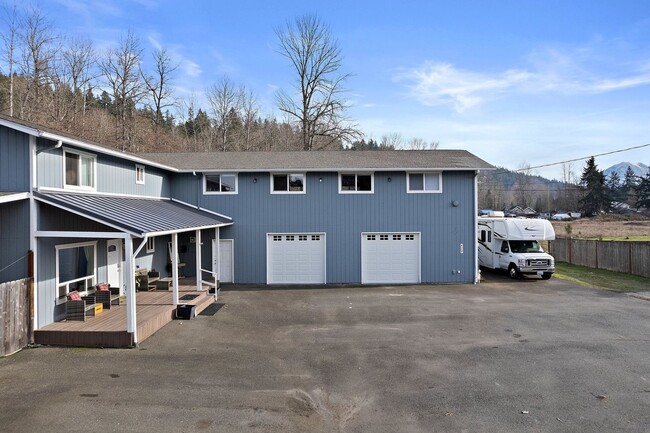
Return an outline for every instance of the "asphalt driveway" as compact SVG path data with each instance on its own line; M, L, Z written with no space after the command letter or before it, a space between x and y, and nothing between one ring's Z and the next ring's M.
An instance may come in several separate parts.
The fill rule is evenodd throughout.
M192 321L171 323L134 350L34 348L0 360L0 432L175 431L264 432L647 432L650 424L650 302L623 295L583 288L555 279L547 281L512 281L498 274L489 274L481 285L223 291L219 300L225 304L214 316L201 316Z

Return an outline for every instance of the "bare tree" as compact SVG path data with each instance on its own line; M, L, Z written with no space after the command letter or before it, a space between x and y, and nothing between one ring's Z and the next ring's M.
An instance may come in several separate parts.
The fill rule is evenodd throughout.
M410 139L407 143L406 148L410 150L433 150L437 149L439 145L439 141L433 141L428 142L423 139L418 137L415 137Z
M326 147L334 142L349 141L362 137L356 126L344 116L348 105L344 97L343 83L351 75L340 72L342 64L341 51L336 40L332 37L329 28L316 15L303 15L286 24L286 28L275 30L279 43L278 52L289 60L296 75L295 89L297 93L295 98L282 91L278 93L277 100L279 109L300 125L303 150L309 150Z
M229 131L232 124L232 118L231 113L238 111L242 93L228 77L223 77L218 83L209 87L206 95L211 108L215 123L215 127L219 130L220 136L220 146L222 151L227 150L227 145L229 142Z
M4 6L4 19L6 26L6 32L0 33L3 43L3 54L8 68L9 84L9 115L14 116L14 74L16 62L17 39L19 35L20 25L20 18L15 0L10 7L7 3Z
M171 86L173 75L179 65L173 61L164 48L155 50L152 54L154 62L154 71L153 76L148 75L141 71L141 75L150 99L152 103L151 107L152 113L152 121L156 130L156 135L158 135L159 129L163 119L163 110L174 105Z
M259 111L259 103L253 92L242 89L240 97L240 116L243 122L244 144L244 150L251 150L252 144L252 137L255 124Z
M86 95L91 88L92 81L95 77L93 71L97 61L94 49L92 43L89 39L80 39L72 39L62 52L62 61L67 75L66 81L72 93L72 127L76 127L77 114L82 113L82 119L85 118L85 114L87 106Z
M382 135L379 144L380 149L396 149L400 147L402 143L402 137L401 133L395 132Z
M111 89L116 111L116 126L117 138L122 144L122 150L126 150L127 142L132 149L135 143L135 108L144 95L144 86L141 79L139 67L142 51L138 38L129 30L126 35L120 38L119 45L116 49L110 49L103 60L99 62L99 67L106 81Z
M50 69L55 53L54 44L58 38L53 32L52 25L41 10L35 7L30 9L21 26L20 36L22 47L21 74L27 79L27 85L22 97L20 118L30 120L35 111L43 105L40 100L42 88L50 84Z

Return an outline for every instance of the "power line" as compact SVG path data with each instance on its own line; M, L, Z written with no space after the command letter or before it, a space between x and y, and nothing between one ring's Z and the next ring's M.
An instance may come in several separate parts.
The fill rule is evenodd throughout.
M505 174L509 172L520 172L540 168L548 167L572 162L581 161L585 160L592 157L597 157L620 153L628 151L642 148L650 146L650 143L646 144L629 147L601 153L579 158L575 158L561 161L534 166L500 172L493 173L494 175L499 174Z
M579 158L572 159L559 162L552 163L529 167L522 169L518 169L513 171L522 171L530 169L541 168L556 165L572 162L583 160L587 159L587 158L604 156L623 152L627 151L646 147L650 146L650 143L646 144L640 145L626 148L598 154L591 155L587 157Z

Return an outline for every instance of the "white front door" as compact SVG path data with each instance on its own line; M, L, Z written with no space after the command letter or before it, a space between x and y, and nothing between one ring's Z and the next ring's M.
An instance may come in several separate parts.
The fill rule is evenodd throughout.
M227 283L234 283L233 276L233 244L234 244L232 239L219 239L219 257L220 265L219 270L220 282Z
M121 273L122 265L122 239L107 240L107 281L111 287L119 287L122 293L122 277Z
M326 246L324 233L294 233L292 234L267 234L267 284L326 284Z
M397 284L420 283L420 233L364 233L361 240L362 266L361 282L365 284Z

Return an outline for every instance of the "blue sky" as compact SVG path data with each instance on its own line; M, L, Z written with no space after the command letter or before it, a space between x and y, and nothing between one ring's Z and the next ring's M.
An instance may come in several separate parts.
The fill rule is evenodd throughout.
M113 45L129 28L139 36L146 51L158 46L166 47L180 65L175 83L176 94L185 99L193 95L200 103L204 89L224 76L256 92L265 114L275 114L274 95L278 88L289 89L294 75L285 59L276 52L277 39L274 31L293 17L313 12L329 25L343 52L343 71L354 74L347 84L352 108L349 114L369 137L377 139L386 133L400 132L405 140L411 137L440 141L440 148L465 148L491 163L513 169L527 163L533 166L650 143L650 1L553 1L381 1L204 1L142 0L120 1L44 0L37 3L62 33L90 37L100 51ZM650 163L650 147L596 159L601 170L620 161ZM545 177L561 177L559 166L536 170ZM576 162L578 172L584 163Z

